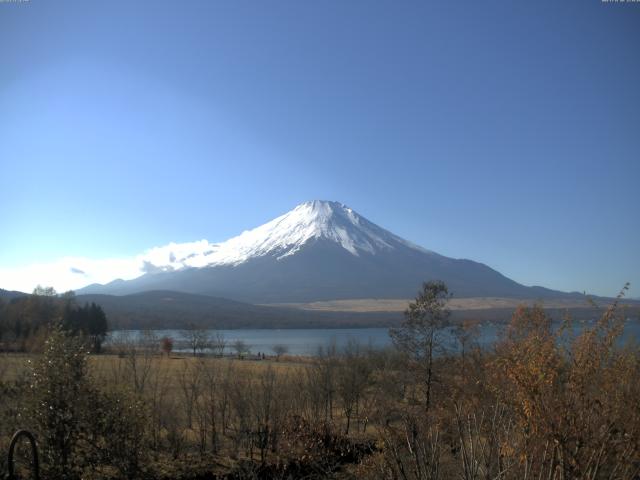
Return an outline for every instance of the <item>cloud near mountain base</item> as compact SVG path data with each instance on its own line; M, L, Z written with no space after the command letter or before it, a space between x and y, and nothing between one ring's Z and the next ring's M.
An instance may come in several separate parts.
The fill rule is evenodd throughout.
M59 292L79 289L93 283L107 283L117 279L130 280L138 277L146 273L179 269L192 266L204 266L206 254L212 247L206 239L194 242L172 243L164 246L151 248L142 254L128 258L93 259L84 257L65 257L51 261L12 267L0 267L0 288L25 292L31 292L37 285L52 286Z

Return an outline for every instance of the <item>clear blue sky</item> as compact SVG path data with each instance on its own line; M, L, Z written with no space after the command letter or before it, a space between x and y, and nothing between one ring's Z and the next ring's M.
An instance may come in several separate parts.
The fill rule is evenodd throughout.
M444 255L480 260L522 283L611 295L627 280L633 283L631 295L640 297L640 3L614 4L598 0L409 2L381 1L55 1L33 0L0 5L0 267L14 267L70 256L104 258L132 256L157 245L202 239L220 241L263 223L309 199L339 200L392 232Z

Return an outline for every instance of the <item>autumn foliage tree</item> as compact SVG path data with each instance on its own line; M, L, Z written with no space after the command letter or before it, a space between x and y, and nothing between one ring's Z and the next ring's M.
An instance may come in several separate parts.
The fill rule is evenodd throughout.
M637 350L616 348L616 341L622 332L624 319L616 300L603 314L593 327L584 329L578 336L572 336L571 322L567 320L557 329L552 328L551 320L540 306L518 308L515 313L503 339L496 347L496 356L490 367L493 376L492 385L498 401L508 405L517 427L510 441L509 449L522 453L520 460L524 473L556 479L589 478L635 478L640 466L632 460L640 458L640 404L637 400L640 390L637 381L640 377L640 364Z

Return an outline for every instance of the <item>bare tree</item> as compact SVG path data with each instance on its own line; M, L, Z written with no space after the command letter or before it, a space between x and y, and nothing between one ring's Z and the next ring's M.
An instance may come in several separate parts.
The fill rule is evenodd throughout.
M278 362L281 356L286 354L290 351L289 350L288 346L283 344L277 344L272 347L272 350L276 355Z
M227 346L227 341L223 333L217 331L211 338L211 347L215 355L219 357L224 357L224 351Z
M307 370L308 375L307 382L308 388L313 390L312 399L315 404L316 414L315 419L321 418L321 409L323 414L325 423L328 423L333 417L334 398L336 389L336 371L338 362L335 342L332 342L327 348L319 347L318 354L311 368Z
M229 428L231 404L231 392L233 383L237 376L237 371L235 361L228 362L222 375L217 397L217 409L219 413L221 422L221 430L223 435L226 435Z
M219 362L209 362L206 366L203 362L201 365L203 369L202 380L202 392L196 404L196 409L199 421L201 444L201 449L203 452L208 438L213 453L217 453L219 448L219 442L218 438L219 424L218 420L219 416L219 399L223 394L218 392L221 373L218 368Z
M146 383L151 371L154 357L158 350L158 338L150 331L144 331L137 337L133 337L128 334L121 335L118 340L117 347L119 354L119 361L112 364L112 371L114 379L119 382L124 378L130 381L135 391L139 393L144 391Z
M186 417L186 421L188 428L192 428L194 407L200 393L200 389L202 369L199 361L190 362L186 359L185 359L178 377L178 382L183 400L182 405L184 409Z
M466 357L469 349L477 338L480 332L478 322L472 321L466 321L459 324L453 329L453 334L460 347L461 359L461 371L464 377L466 364Z
M279 436L283 426L285 418L290 406L288 393L289 387L286 374L280 374L270 366L259 375L259 378L252 387L251 404L251 410L253 423L251 427L253 439L260 451L260 460L264 462L269 448L275 453L278 449Z
M356 341L350 340L341 359L337 371L337 392L340 398L344 415L347 421L345 429L345 435L349 434L352 416L359 414L359 410L362 398L368 385L372 371L370 359L364 356L359 345Z
M169 367L170 359L161 357L154 365L154 367L151 371L147 383L145 399L150 404L150 438L151 448L156 451L160 450L162 439L162 432L166 428L168 420L167 417L171 415L172 408L167 405L170 396L169 393L173 376Z
M243 340L239 339L235 341L234 340L233 346L234 350L235 350L238 357L241 358L250 353L250 349L246 343Z
M441 436L436 426L428 424L423 416L405 415L401 422L396 425L386 425L378 430L383 443L385 467L384 478L426 480L439 480L443 478L441 470L441 457L443 452ZM505 477L496 477L492 480L501 479Z
M211 342L208 330L204 328L192 325L187 329L183 330L181 333L184 340L192 351L194 356L197 356L198 352L202 354L206 349L210 348Z
M251 380L243 376L235 375L227 378L227 385L230 391L229 431L233 445L232 456L237 456L241 448L243 448L247 457L252 458L253 454L252 417L252 396L254 393L254 387Z

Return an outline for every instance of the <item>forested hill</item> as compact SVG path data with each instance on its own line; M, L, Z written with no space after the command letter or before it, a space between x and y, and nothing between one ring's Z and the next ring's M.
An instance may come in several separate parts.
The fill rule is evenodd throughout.
M24 294L0 297L0 349L7 351L28 351L41 350L45 342L54 328L60 328L73 335L81 334L87 341L89 347L95 351L100 351L101 344L109 328L107 318L101 306L92 302L81 304L72 292L61 296L57 295L53 289L36 289L35 294L28 295Z
M32 336L42 325L47 325L57 318L67 318L69 314L61 307L70 304L77 310L94 304L105 312L109 329L178 329L195 325L207 328L233 329L238 328L333 328L388 327L399 323L404 315L398 311L379 311L371 312L312 310L292 307L255 305L222 298L171 291L151 291L123 296L94 294L50 297L39 295L15 294L11 296L0 297L0 337L3 342L21 336ZM507 322L515 309L509 308L454 309L452 316L453 321L472 320L483 322ZM601 313L599 309L585 306L584 308L544 308L553 319L561 319L568 312L577 320L596 318ZM636 318L640 315L640 303L629 301L625 308L629 317Z
M387 327L399 323L403 317L402 312L396 311L362 312L306 310L295 308L255 305L221 298L170 291L152 291L124 296L102 295L78 295L77 300L82 303L96 303L103 307L108 317L110 329L146 329L183 328L190 325L196 325L208 328L328 328ZM501 322L509 321L515 309L511 307L456 310L452 312L452 321L471 320ZM552 318L559 320L568 312L577 320L597 318L601 313L600 309L586 306L579 308L544 308ZM630 316L637 318L640 313L640 305L629 305L627 309Z
M76 298L80 303L94 302L102 306L108 316L111 329L137 329L182 328L191 324L212 328L302 328L388 326L400 320L401 316L400 312L382 312L370 313L348 312L316 312L291 308L262 306L202 295L198 295L172 291L152 291L122 296L92 294L80 295Z
M4 300L6 301L11 300L15 298L24 297L28 295L24 293L17 291L10 291L2 289L0 289L0 300Z

